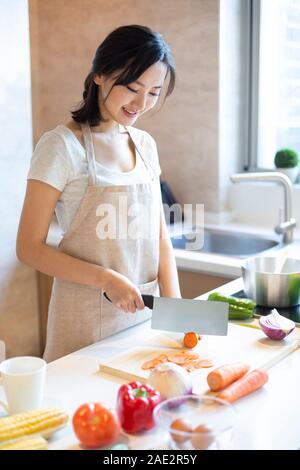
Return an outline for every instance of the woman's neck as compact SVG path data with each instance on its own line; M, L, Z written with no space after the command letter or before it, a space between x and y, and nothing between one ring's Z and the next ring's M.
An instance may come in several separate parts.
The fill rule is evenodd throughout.
M98 126L92 126L91 128L92 132L96 133L100 133L106 135L110 137L113 137L119 134L119 124L114 122L113 124L111 123L105 123L101 122Z

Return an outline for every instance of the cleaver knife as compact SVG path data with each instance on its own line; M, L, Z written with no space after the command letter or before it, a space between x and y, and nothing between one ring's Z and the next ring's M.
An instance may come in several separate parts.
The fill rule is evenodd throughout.
M160 297L144 294L142 296L145 306L152 310L151 328L154 329L185 333L190 331L194 331L201 335L215 335L226 336L228 327L228 318L229 304L225 302L216 301L198 300L175 298ZM104 296L109 300L108 296L104 292Z

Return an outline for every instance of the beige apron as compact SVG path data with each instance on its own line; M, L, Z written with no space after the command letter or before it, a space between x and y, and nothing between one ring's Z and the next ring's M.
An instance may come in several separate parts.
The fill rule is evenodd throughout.
M72 223L58 247L61 251L75 257L116 271L124 275L134 283L142 293L159 295L158 277L160 221L160 204L159 177L151 166L151 156L147 150L143 151L139 139L140 131L133 128L126 128L150 175L151 182L122 186L102 186L96 174L96 165L93 142L90 127L84 124L82 127L87 159L89 180L87 189ZM101 289L54 278L49 308L46 345L44 357L47 361L51 361L150 318L152 312L146 308L136 313L127 313L117 308L105 298ZM109 236L104 237L103 232L107 231L109 221ZM130 234L126 237L126 228Z

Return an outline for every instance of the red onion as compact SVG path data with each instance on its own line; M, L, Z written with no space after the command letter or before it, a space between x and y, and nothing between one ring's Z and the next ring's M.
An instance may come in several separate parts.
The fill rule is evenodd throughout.
M277 310L273 309L270 315L260 317L259 322L260 325L265 334L270 338L274 340L281 340L291 333L295 328L295 323L291 320L286 318L279 314Z

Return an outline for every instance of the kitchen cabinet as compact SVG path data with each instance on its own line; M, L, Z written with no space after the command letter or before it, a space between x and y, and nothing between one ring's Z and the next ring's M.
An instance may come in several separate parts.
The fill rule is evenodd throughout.
M228 278L208 274L204 273L187 271L183 270L178 270L179 281L181 290L182 297L185 298L192 299L211 290L223 285L228 282Z

